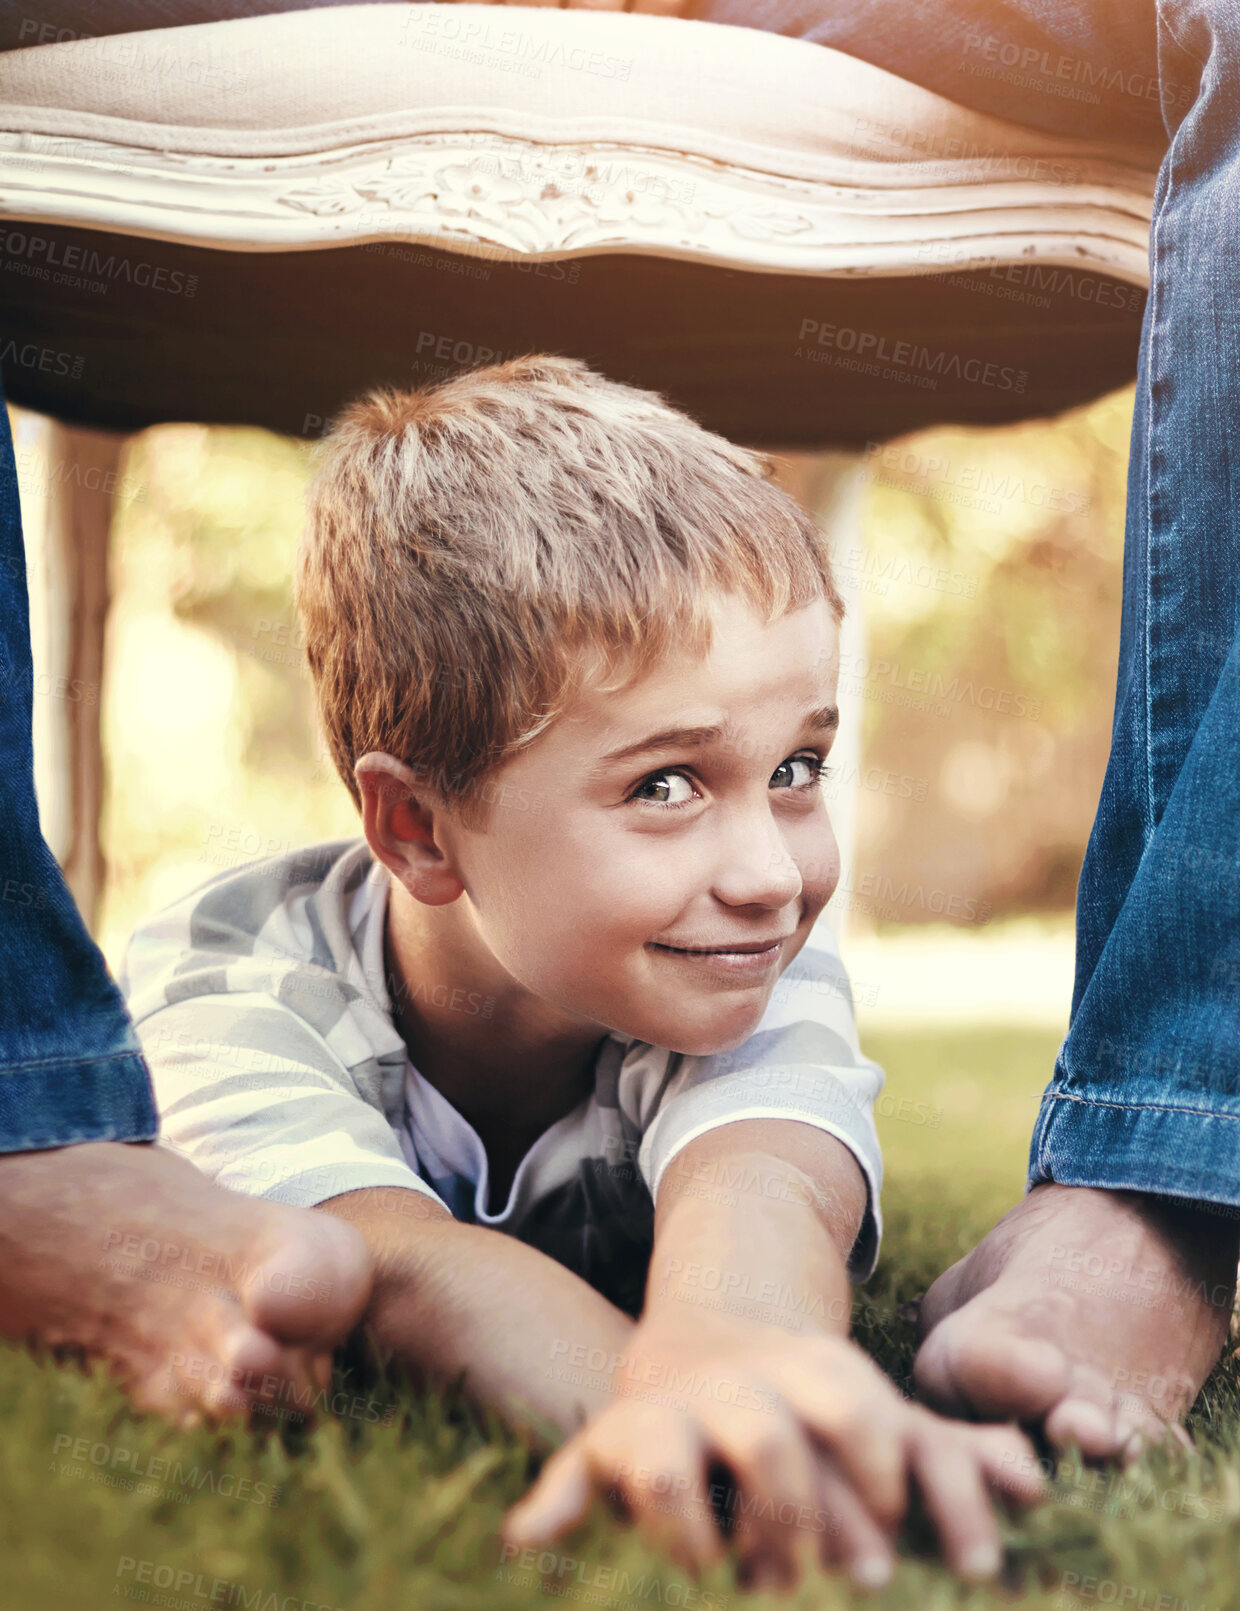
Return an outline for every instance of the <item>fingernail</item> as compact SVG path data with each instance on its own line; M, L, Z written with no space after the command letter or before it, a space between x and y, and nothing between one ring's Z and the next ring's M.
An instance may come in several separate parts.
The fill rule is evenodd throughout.
M891 1581L892 1574L892 1564L888 1558L881 1556L870 1556L858 1561L854 1568L854 1577L859 1585L870 1588L881 1588Z
M518 1514L514 1511L509 1513L504 1525L504 1533L510 1543L522 1546L537 1541L537 1520L534 1512L524 1511Z
M1001 1563L1001 1554L996 1546L989 1544L973 1546L962 1559L962 1572L969 1577L990 1577L997 1573Z

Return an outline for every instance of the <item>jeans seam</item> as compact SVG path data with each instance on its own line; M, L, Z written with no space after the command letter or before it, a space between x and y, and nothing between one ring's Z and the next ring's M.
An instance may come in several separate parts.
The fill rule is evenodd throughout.
M1204 59L1199 57L1196 52L1183 42L1166 16L1166 5L1161 3L1156 6L1157 19L1167 31L1178 48L1193 60L1204 71L1208 62L1208 56Z
M0 1079L9 1074L50 1066L70 1066L103 1064L137 1057L141 1059L142 1053L137 1047L125 1050L95 1055L57 1056L0 1064Z
M1071 1093L1047 1091L1043 1096L1043 1102L1069 1101L1084 1105L1102 1108L1110 1108L1122 1111L1147 1111L1173 1114L1177 1113L1236 1121L1240 1119L1240 1114L1210 1109L1202 1109L1183 1105L1152 1102L1124 1102L1079 1096Z
M1175 154L1173 140L1166 156L1167 176L1156 214L1151 223L1149 348L1146 382L1149 388L1149 405L1145 412L1145 566L1141 640L1143 681L1144 732L1142 736L1146 794L1146 820L1144 841L1146 847L1158 820L1155 800L1153 636L1155 593L1155 498L1157 441L1154 418L1159 407L1162 345L1160 324L1163 299L1158 267L1161 257L1161 226L1173 191Z

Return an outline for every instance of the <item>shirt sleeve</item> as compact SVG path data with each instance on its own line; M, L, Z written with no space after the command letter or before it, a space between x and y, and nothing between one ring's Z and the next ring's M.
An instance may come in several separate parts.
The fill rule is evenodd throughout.
M137 1025L137 1034L152 1076L161 1123L161 1141L185 1156L222 1187L304 1208L353 1190L388 1186L420 1191L442 1205L442 1200L406 1160L399 1139L385 1115L357 1092L341 1059L307 1021L268 995L255 991L193 996L148 1014Z
M851 986L829 929L821 923L779 980L755 1033L734 1051L710 1057L649 1056L655 1049L636 1045L631 1056L642 1075L637 1102L642 1133L637 1164L654 1198L666 1167L681 1149L707 1131L743 1119L780 1118L808 1123L837 1137L854 1155L867 1183L867 1209L847 1264L853 1282L867 1280L876 1266L882 1231L881 1207L882 1159L874 1119L874 1103L885 1081L882 1069L860 1053Z

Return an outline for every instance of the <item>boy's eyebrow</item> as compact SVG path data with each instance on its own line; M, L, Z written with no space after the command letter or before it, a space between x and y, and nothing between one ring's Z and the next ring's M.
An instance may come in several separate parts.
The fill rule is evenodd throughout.
M590 773L596 775L617 762L650 752L670 748L686 748L703 747L724 736L725 729L720 723L711 725L673 727L659 731L633 743L607 753L590 767ZM837 705L814 707L806 713L803 725L821 732L835 732L839 725L839 711Z

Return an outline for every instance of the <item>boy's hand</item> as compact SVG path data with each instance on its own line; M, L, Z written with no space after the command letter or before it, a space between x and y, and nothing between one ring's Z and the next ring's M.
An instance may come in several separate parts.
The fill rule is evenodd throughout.
M892 1534L907 1509L909 1478L915 1478L952 1568L969 1577L993 1576L1000 1564L999 1538L988 1490L1026 1504L1040 1497L1044 1487L1028 1440L1012 1426L976 1426L950 1421L906 1400L862 1351L842 1337L792 1335L773 1327L688 1326L657 1319L639 1325L612 1382L617 1399L580 1429L550 1458L532 1491L508 1513L504 1540L517 1546L549 1542L582 1520L598 1494L605 1494L631 1516L651 1543L693 1570L716 1564L726 1549L714 1512L725 1503L733 1518L733 1534L750 1584L796 1585L807 1566L844 1564L861 1584L885 1582L892 1570ZM717 1461L726 1466L733 1486L707 1469Z

